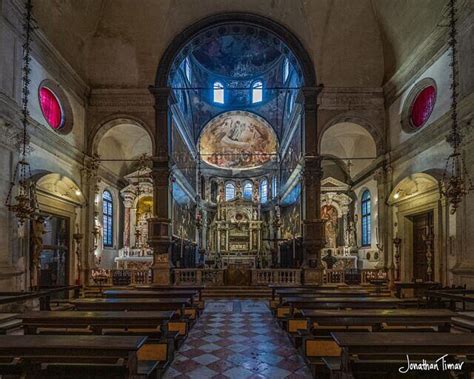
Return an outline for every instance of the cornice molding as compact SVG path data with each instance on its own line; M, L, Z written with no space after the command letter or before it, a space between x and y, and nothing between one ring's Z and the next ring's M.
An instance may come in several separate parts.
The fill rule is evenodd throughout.
M88 105L91 107L117 108L123 111L130 111L130 108L136 109L140 111L147 111L154 112L155 99L148 89L144 88L130 88L126 89L92 89L90 93Z
M377 88L334 87L324 87L318 98L319 110L378 110L383 109L384 103L383 88Z

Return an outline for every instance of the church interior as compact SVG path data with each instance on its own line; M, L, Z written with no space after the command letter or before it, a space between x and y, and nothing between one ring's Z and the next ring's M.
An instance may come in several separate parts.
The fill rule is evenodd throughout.
M474 0L242 0L0 0L0 378L474 378L474 139Z

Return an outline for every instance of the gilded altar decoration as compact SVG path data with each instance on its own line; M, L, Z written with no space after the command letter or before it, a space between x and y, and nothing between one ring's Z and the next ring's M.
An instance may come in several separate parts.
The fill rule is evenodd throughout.
M324 205L321 209L321 219L326 220L325 227L326 243L326 247L332 248L336 248L336 241L338 230L338 213L336 208L332 206L328 205Z
M207 163L214 166L222 168L243 169L249 169L259 167L275 159L277 148L277 141L276 136L271 126L262 118L252 113L240 111L232 111L223 113L210 121L204 129L201 135L199 143L199 148L202 159Z

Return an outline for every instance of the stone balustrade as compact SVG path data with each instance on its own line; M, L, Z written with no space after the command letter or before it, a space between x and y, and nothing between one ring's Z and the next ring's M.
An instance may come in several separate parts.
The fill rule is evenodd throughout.
M151 270L118 269L91 269L89 273L89 283L104 286L138 285L144 285L152 283L152 277Z
M302 270L298 269L256 269L252 271L252 285L267 285L272 284L293 285L297 285L301 284L301 274Z

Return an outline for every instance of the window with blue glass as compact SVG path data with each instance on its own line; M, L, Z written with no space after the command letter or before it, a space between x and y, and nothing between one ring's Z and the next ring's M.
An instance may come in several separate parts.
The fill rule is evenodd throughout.
M277 178L275 175L272 179L272 198L276 198L277 194Z
M192 71L191 67L190 58L188 57L186 57L185 62L185 74L187 79L189 83L191 83L192 75Z
M227 183L225 187L225 200L227 201L231 200L235 198L235 185L232 183Z
M361 202L361 229L362 227L361 240L362 246L371 246L371 197L370 193L367 189L362 195Z
M246 200L252 200L252 198L253 186L251 182L247 182L244 184L243 191L243 198Z
M263 85L262 81L257 81L253 83L252 88L252 104L262 102L263 98Z
M289 66L289 62L288 58L285 58L283 65L283 82L286 82L289 76L289 71L290 67Z
M260 183L260 202L262 203L266 203L268 200L268 183L267 179L263 179Z
M103 208L103 245L107 247L113 247L113 202L112 195L108 190L104 191L102 196Z
M220 82L214 82L213 87L213 100L215 103L224 104L224 85Z

